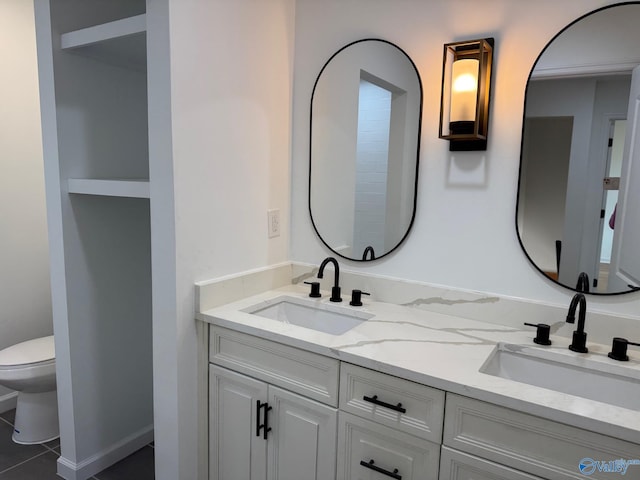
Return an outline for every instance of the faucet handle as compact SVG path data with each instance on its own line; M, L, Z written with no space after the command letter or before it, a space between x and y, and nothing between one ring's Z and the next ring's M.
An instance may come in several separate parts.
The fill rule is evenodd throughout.
M370 293L364 292L358 289L353 289L352 292L352 300L350 301L350 305L355 306L362 306L363 304L361 300L361 295L370 295Z
M524 325L533 327L537 327L536 336L533 340L534 343L541 345L551 345L552 343L549 338L550 332L550 325L541 323L537 324L533 324L524 322Z
M618 337L614 337L612 344L612 351L608 353L608 357L618 361L628 361L627 349L628 345L640 346L640 343L631 342L624 338Z
M320 282L306 282L306 281L303 283L307 284L311 286L311 290L309 294L309 297L315 298L319 298L321 297L320 288Z

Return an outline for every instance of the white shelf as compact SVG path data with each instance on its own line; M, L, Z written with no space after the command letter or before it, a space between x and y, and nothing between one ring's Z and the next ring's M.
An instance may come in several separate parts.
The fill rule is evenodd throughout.
M66 33L61 35L61 49L98 59L110 63L114 63L124 66L139 69L146 69L146 13Z
M84 47L109 40L122 38L138 34L146 33L146 14L142 14L135 16L110 22L66 33L61 35L61 49L71 49Z
M68 181L68 193L75 194L122 197L137 198L150 198L149 180L109 179L70 179Z

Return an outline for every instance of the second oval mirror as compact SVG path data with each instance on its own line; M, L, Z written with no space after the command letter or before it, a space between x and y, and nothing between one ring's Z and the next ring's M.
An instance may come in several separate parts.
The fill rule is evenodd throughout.
M637 212L640 201L640 150L632 141L640 127L637 105L640 94L640 30L637 25L640 18L640 2L628 2L602 8L584 16L569 25L547 45L537 60L531 73L526 92L516 226L523 249L535 266L548 277L566 287L597 294L616 294L636 290L640 284L640 217Z
M352 260L368 260L380 258L397 248L409 232L415 215L422 102L422 87L416 67L408 56L398 47L384 40L366 39L349 44L333 55L321 70L314 87L311 103L309 206L313 226L321 239L334 253Z

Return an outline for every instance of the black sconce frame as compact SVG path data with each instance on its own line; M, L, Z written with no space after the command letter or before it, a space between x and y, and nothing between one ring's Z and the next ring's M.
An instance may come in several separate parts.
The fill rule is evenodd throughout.
M479 151L487 149L487 145L491 87L494 39L489 38L444 44L442 85L439 138L450 140L450 151ZM478 59L478 69L475 111L475 119L471 121L451 121L451 103L453 62L465 59Z

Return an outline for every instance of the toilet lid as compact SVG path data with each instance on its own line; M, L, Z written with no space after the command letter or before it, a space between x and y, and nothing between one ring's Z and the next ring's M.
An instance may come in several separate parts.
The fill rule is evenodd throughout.
M11 346L0 351L0 366L7 366L28 364L37 363L49 360L55 359L54 336L48 336L27 341Z

